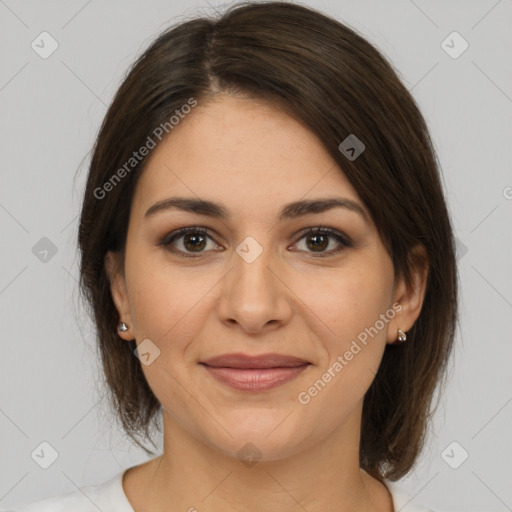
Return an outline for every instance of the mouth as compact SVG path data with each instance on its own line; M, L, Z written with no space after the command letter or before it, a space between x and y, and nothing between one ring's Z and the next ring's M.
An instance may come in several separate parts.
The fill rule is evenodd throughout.
M255 392L269 390L294 379L312 363L296 357L277 354L266 354L258 356L251 356L239 353L237 354L227 354L219 356L200 362L210 375L220 382L238 390Z

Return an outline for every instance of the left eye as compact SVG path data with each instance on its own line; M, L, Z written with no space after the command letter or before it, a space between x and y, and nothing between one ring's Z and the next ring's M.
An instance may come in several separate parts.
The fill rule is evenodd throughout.
M305 250L308 252L317 253L319 257L327 256L335 254L347 247L352 247L352 242L347 237L336 231L330 228L322 228L318 227L305 233L299 240L305 239L305 244L307 248L312 248L312 251ZM338 245L338 247L329 250L325 250L330 244L333 239Z
M160 243L165 248L184 257L197 257L207 251L208 240L212 242L214 248L209 250L219 251L212 237L204 228L198 228L191 227L178 230L165 237ZM320 227L319 228L311 229L302 235L296 243L304 239L306 240L306 247L305 252L317 253L317 257L328 256L339 252L347 247L351 247L352 243L348 237L330 228ZM328 250L326 250L334 239L338 247Z

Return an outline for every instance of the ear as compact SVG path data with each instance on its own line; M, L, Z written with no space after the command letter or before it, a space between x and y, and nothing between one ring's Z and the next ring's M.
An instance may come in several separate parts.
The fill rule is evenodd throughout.
M410 283L407 283L403 276L398 278L394 289L393 300L393 304L398 303L402 309L396 308L397 313L393 319L388 323L387 342L392 344L397 342L398 334L398 329L400 329L405 333L412 328L420 314L424 300L427 282L429 265L427 252L424 246L420 244L414 247L409 254L409 259L411 271L411 276Z
M119 315L119 322L124 322L128 325L128 330L123 332L118 331L118 335L125 340L132 340L134 337L133 332L133 324L129 304L124 273L122 269L123 265L121 260L122 256L120 252L116 252L108 251L105 257L105 270L110 282L110 288L113 301Z

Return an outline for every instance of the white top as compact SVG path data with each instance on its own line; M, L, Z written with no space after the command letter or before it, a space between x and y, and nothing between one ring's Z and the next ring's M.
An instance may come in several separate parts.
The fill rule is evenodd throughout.
M99 512L135 512L127 498L122 485L124 470L99 485L83 487L65 494L45 498L22 505L17 508L3 512ZM412 512L435 512L412 501L410 496L394 482L385 480L386 485L390 491L395 511Z

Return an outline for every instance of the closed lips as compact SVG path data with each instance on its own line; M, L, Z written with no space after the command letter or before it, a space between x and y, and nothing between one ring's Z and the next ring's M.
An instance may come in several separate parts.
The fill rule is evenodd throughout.
M307 365L312 363L298 357L276 354L267 354L256 356L251 356L244 354L237 353L235 354L226 354L214 357L200 363L211 367L224 368L249 369L289 368L297 367Z

